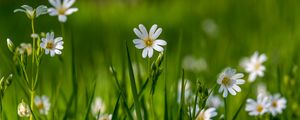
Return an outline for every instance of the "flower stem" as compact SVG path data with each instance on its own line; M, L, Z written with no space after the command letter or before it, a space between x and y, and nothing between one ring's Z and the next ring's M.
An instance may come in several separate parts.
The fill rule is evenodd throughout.
M33 115L34 101L34 97L35 91L33 90L32 89L30 93L31 95L31 96L30 108L31 108L30 120L33 120Z
M37 74L39 73L34 73L35 62L35 58L36 52L35 53L36 46L36 42L35 37L32 37L33 41L33 46L32 51L33 49L32 56L32 72L31 70L32 74L31 86L30 95L30 107L32 112L33 112L34 106L34 97L35 89L34 91L35 87L36 79L35 80L34 76L38 76L33 74ZM34 23L34 18L33 20L32 18L31 23L32 34L35 34ZM33 118L33 114L30 114L30 120L34 119Z
M227 106L228 108L227 103L227 97L225 97L224 100L224 110L225 108L224 115L224 120L227 120Z

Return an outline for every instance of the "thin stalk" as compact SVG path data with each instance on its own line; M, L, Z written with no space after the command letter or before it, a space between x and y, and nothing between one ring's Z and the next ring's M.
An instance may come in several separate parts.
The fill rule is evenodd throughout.
M30 98L31 98L30 103L30 107L33 112L34 106L34 92L35 94L34 86L35 82L34 75L35 77L34 73L35 61L35 57L36 51L35 53L36 45L36 41L34 37L32 38L33 40L33 47L32 51L33 49L32 56L32 72L31 70L32 76L31 76L32 78L31 83ZM32 34L35 34L34 25L34 18L33 20L32 18L31 23ZM31 113L30 115L30 120L34 119L33 118L33 116ZM36 74L38 74L37 72Z
M224 111L225 109L224 114L224 120L227 120L227 106L228 108L227 103L227 97L225 97L224 100Z
M30 120L33 120L33 115L34 101L34 97L35 91L33 90L32 89L30 93L31 95L30 108L31 108L32 114L30 114Z

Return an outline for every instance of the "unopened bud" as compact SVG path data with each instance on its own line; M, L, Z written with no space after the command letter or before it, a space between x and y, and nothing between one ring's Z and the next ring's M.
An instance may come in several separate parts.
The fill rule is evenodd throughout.
M8 38L7 39L7 43L8 49L12 52L14 52L15 48L15 47L12 41Z
M21 117L29 117L31 113L29 106L22 100L22 101L18 106L18 115Z

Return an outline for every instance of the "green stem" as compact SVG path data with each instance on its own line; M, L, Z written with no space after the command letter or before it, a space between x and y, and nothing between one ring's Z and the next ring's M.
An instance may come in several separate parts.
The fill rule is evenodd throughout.
M225 109L224 114L224 120L227 120L227 97L225 97L224 100L224 111Z
M34 73L35 61L35 57L36 51L35 53L36 46L36 42L35 37L31 38L33 39L33 46L32 51L33 49L32 56L32 72L31 70L32 75L31 78L32 76L31 85L31 89L30 93L31 97L30 95L31 100L30 101L30 107L32 112L34 108L34 92L35 94L34 86L35 82L34 75L35 77ZM34 18L33 20L32 18L31 23L32 34L35 34L34 25ZM30 115L30 120L34 119L33 118L33 116L31 113ZM38 74L37 72L36 74Z

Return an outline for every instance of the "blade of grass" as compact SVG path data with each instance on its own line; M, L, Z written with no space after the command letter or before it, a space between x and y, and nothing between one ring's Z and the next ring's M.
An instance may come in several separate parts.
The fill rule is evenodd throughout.
M112 117L112 120L118 120L117 115L118 115L119 105L119 101L121 96L121 92L119 95L116 103L115 106Z
M239 113L245 104L247 99L250 94L250 89L247 94L243 100L242 104L240 106L237 111L234 115L232 119L233 120L235 120L237 117ZM252 88L252 84L251 83L250 88Z
M184 110L183 109L185 101L185 96L184 98L185 94L185 85L184 80L185 82L184 77L184 70L182 70L182 80L181 89L181 93L180 108L179 119L181 120L185 119L183 118L184 112Z
M126 49L128 61L128 65L130 80L132 92L134 98L134 102L136 110L136 112L138 120L142 120L141 111L141 110L138 97L137 90L135 82L134 72L133 71L132 64L130 59L130 55L127 43L126 41Z
M90 109L93 99L94 99L94 95L96 87L96 80L94 80L92 84L93 84L91 96L89 98L88 105L87 109L85 113L85 118L84 116L85 120L88 120L88 115L91 109L91 107Z
M164 118L165 120L169 120L168 117L168 111L169 113L168 108L168 104L167 89L167 78L166 80L167 74L166 76L167 71L166 73L167 67L167 61L166 63L167 59L167 47L165 51L164 67L165 70L164 75L164 79L165 83L164 94L165 98L164 101L165 105L164 108L165 106L164 113Z

